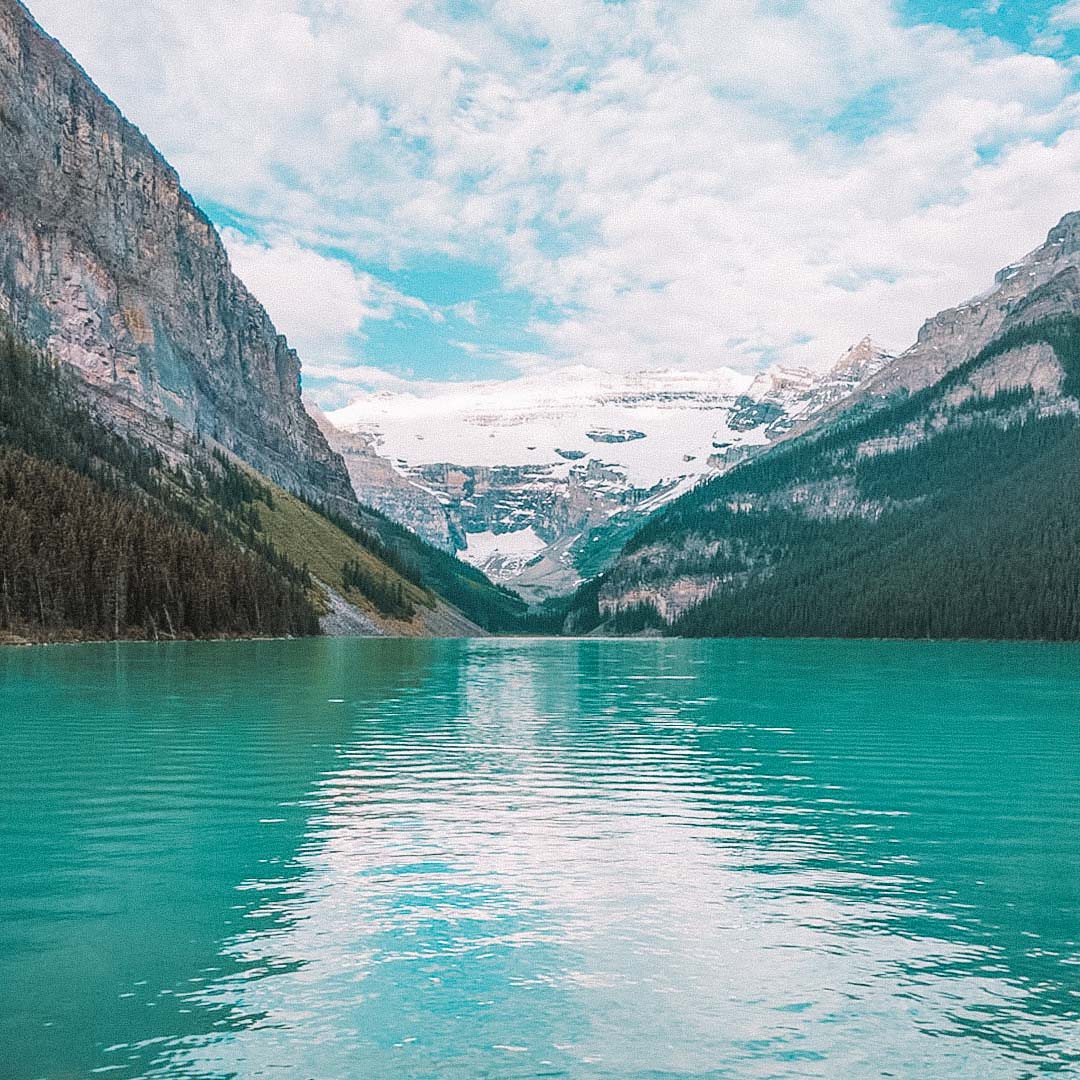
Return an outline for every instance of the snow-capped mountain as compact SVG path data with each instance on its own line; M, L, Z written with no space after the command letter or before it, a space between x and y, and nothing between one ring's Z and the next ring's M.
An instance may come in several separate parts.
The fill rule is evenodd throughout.
M567 628L586 633L610 621L631 632L657 617L692 634L814 634L868 636L1070 637L1076 634L1061 611L1061 597L1075 598L1075 587L1064 585L1075 549L1075 450L1080 429L1080 380L1076 344L1080 334L1080 218L1080 212L1065 215L1036 250L998 273L990 290L926 320L912 346L884 366L866 343L848 356L855 389L832 405L829 380L813 390L809 416L794 423L787 469L748 470L672 506L638 533L608 568L596 590L580 598ZM801 432L856 409L857 419L834 428L835 439L800 439ZM771 395L763 379L745 416Z
M330 415L323 427L336 449L343 453L359 497L506 583L536 598L573 588L609 524L626 528L707 476L723 471L761 450L824 407L844 397L892 358L867 339L854 346L826 374L780 367L750 378L724 368L709 372L656 371L619 375L581 367L499 383L456 384L432 390L366 393Z

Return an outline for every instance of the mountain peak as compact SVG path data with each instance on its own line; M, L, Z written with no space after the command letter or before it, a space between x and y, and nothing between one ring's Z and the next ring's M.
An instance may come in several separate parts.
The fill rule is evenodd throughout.
M861 381L875 373L894 357L868 335L847 349L831 368L828 374Z
M1056 225L1050 229L1045 242L1020 260L1010 264L998 271L994 278L995 286L1000 286L1024 277L1033 277L1032 268L1046 266L1051 267L1060 262L1075 263L1080 252L1080 212L1073 211L1064 215ZM1026 270L1030 272L1026 276L1021 273Z
M1056 226L1051 229L1047 238L1047 245L1068 243L1072 249L1080 245L1080 211L1073 211L1064 215Z

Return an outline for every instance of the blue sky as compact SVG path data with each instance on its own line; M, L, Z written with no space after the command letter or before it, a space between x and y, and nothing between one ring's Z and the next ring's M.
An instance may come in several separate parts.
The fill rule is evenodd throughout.
M994 270L1038 244L1062 213L1080 208L1080 1L982 3L870 0L349 0L144 0L32 0L33 11L178 168L186 186L221 228L235 266L303 355L307 391L325 406L341 405L357 390L493 378L583 364L615 370L828 363L867 332L897 350L909 344L923 317L984 288Z
M967 31L973 30L999 38L1022 50L1038 47L1039 39L1046 37L1049 14L1063 5L1052 0L1003 0L999 3L979 3L966 0L908 0L897 8L901 18L910 24L939 22L957 29Z

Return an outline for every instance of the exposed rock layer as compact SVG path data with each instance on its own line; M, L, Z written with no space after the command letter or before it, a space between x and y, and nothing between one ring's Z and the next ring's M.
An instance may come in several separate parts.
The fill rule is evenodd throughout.
M215 439L276 481L324 499L353 501L346 469L301 406L299 388L300 360L232 270L214 226L181 188L177 174L147 140L96 87L60 45L44 34L17 0L0 0L0 309L23 334L78 370L100 395L104 411L127 423L141 411L171 418L178 427Z

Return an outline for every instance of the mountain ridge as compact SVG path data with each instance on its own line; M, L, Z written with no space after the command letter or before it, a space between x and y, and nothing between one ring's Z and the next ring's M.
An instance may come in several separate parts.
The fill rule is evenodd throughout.
M942 310L922 323L914 343L896 358L896 363L884 369L861 386L854 401L840 404L844 407L869 398L885 398L898 391L914 393L947 374L951 368L971 358L999 334L1016 325L1047 317L1069 307L1076 292L1076 278L1080 264L1080 212L1069 212L1048 233L1046 241L1019 260L995 272L992 287L964 303ZM1055 284L1063 290L1055 299Z
M1080 534L1080 519L1057 496L1073 482L1069 451L1080 437L1080 215L1068 214L1033 253L999 273L988 293L929 319L914 346L864 382L808 429L795 429L767 453L673 502L632 536L611 568L579 592L569 626L580 630L603 625L618 632L657 630L695 634L721 633L1069 637L1080 634L1067 598L1080 589L1080 567L1060 538ZM992 598L995 587L1015 601L1019 615ZM1009 476L1026 490L1009 505ZM1031 593L1030 605L1018 600L1020 584Z
M437 391L372 392L318 420L331 443L344 457L359 496L500 580L537 601L575 587L612 539L706 477L721 474L767 447L853 390L858 383L893 359L868 337L852 346L824 372L778 366L753 377L721 368L713 372L651 371L622 375L579 367L566 369L559 377L526 377L505 383L451 384Z

